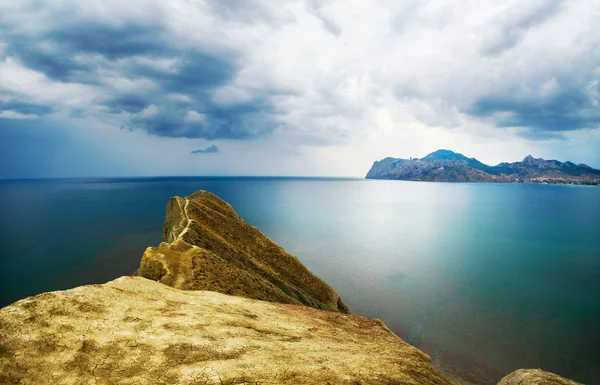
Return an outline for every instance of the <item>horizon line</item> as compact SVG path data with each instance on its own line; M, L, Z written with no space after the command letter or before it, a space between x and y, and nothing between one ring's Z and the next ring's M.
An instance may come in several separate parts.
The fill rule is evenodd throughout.
M211 179L209 178L224 179L245 178L252 179L256 178L271 179L283 178L292 179L359 179L357 180L365 179L365 177L351 176L311 176L305 175L301 176L285 175L156 175L154 176L78 176L56 177L38 177L0 178L0 182L19 181L44 181L61 180L65 181L72 180L92 180L103 179L110 180L145 179L167 179L171 178L175 179L188 178Z

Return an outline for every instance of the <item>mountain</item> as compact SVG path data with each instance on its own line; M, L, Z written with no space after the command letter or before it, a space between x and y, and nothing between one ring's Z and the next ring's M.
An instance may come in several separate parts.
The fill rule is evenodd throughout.
M486 165L474 158L468 158L460 153L456 153L452 151L448 150L438 150L434 152L429 154L425 157L420 160L425 161L460 161L465 162L467 166L484 171L488 171L491 167Z
M420 159L414 158L409 159L387 158L375 162L367 174L366 179L386 179L424 181L453 182L501 182L562 183L591 184L600 184L600 170L596 170L584 164L575 165L571 162L562 163L555 160L536 159L529 155L520 162L502 163L496 166L489 166L477 160L449 150L438 150Z
M230 205L209 192L199 191L185 198L175 197L168 202L161 245L146 249L137 276L122 277L110 282L45 293L24 299L0 309L0 384L251 384L290 384L459 385L433 368L429 356L400 339L380 321L350 314L337 293L307 269L296 259L238 216ZM521 370L504 377L500 385L578 384L541 370Z

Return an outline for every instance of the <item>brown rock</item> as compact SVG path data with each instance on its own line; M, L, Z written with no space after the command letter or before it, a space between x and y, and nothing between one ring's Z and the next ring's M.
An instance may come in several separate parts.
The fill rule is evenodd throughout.
M521 369L511 373L500 380L499 385L581 385L580 383L564 378L555 374L538 369Z
M295 257L291 255L237 215L230 205L211 193L204 191L199 191L186 198L174 197L168 202L163 233L163 243L158 247L150 247L144 252L138 275L184 290L209 290L253 299L292 304L300 304L319 309L347 313L348 309L339 296L330 286L314 275Z
M65 291L47 293L25 299L0 310L0 383L57 384L349 384L456 384L433 369L428 356L404 342L392 333L379 321L352 315L315 310L308 307L266 302L203 291L182 291L141 277L123 277L106 284L80 287Z

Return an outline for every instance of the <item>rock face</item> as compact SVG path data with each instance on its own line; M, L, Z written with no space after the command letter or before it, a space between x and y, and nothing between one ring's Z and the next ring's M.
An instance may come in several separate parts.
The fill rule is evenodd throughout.
M511 373L503 378L497 385L581 385L580 383L564 378L555 374L538 369L522 369Z
M379 321L351 315L316 310L308 307L259 301L207 291L182 291L141 277L123 277L106 284L80 287L66 291L46 293L17 302L0 310L0 384L47 384L347 384L456 384L431 368L428 356L404 342L392 333Z
M143 255L138 275L184 290L209 290L249 298L282 303L306 305L318 309L347 313L348 309L339 296L331 287L314 275L295 258L237 215L231 206L211 193L204 191L199 191L186 198L174 197L168 202L161 246L148 248Z
M447 150L439 150L419 159L414 158L406 159L386 158L380 161L376 161L366 175L366 179L387 179L450 182L524 182L568 183L591 184L600 184L600 171L583 164L576 165L570 162L561 163L555 160L534 159L530 154L522 162L502 163L496 166L488 166L475 159Z

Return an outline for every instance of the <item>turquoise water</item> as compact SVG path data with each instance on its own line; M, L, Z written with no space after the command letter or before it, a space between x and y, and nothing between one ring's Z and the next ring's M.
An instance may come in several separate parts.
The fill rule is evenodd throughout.
M146 246L159 244L166 201L173 195L185 196L200 188L210 190L230 202L242 217L301 259L304 264L337 290L354 313L380 318L403 339L427 352L441 369L475 383L493 383L513 369L537 366L591 385L600 382L600 188L539 185L455 184L366 180L259 178L159 178L133 179L41 181L0 181L0 306L43 291L71 288L80 284L100 283L134 271Z

